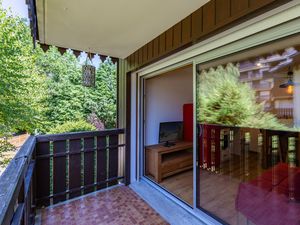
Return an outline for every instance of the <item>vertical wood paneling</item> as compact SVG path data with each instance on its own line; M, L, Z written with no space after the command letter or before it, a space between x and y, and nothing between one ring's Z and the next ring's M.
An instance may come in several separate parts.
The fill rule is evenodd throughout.
M119 152L117 147L118 143L119 136L117 135L113 135L109 136L109 169L108 173L109 177L107 178L113 178L118 176L118 161L119 163L118 156ZM108 185L109 186L117 184L117 181L112 181L114 182L109 182Z
M129 67L130 71L133 67L134 60L134 56L132 53L129 57L129 63L128 61Z
M231 15L234 16L246 11L248 9L249 5L249 0L231 0Z
M186 44L190 42L191 40L191 16L189 16L185 18L182 22L182 44Z
M207 33L214 29L216 23L215 20L216 15L215 14L215 0L212 0L203 6L203 32L205 32Z
M153 58L157 58L159 55L159 37L158 37L154 39L153 44Z
M143 52L141 47L138 51L138 65L142 65L143 61Z
M172 50L173 46L173 27L169 29L166 31L166 50L167 52L171 50Z
M231 10L230 5L231 5L230 0L215 0L216 2L216 24L221 24L227 21L231 14Z
M69 188L70 190L81 187L81 156L80 152L82 148L82 143L81 139L74 139L69 141L69 150L70 154L69 159ZM69 198L72 198L77 197L81 195L81 191L79 190L75 190L77 191L74 191L69 194Z
M147 62L148 58L148 48L146 44L145 46L143 46L142 50L143 48L143 63Z
M53 162L53 195L67 191L66 190L66 156L61 156L59 157L54 157ZM62 153L66 154L66 140L62 140L64 141L55 141L53 144L53 151L54 155L57 154ZM61 194L63 195L55 196L53 199L53 204L66 200L66 194Z
M153 57L153 41L152 41L147 44L148 52L148 58L147 56L148 61L152 59Z
M85 186L94 184L95 168L95 163L94 165L95 159L94 161L95 149L95 142L94 137L90 137L92 138L85 138L84 141L84 184ZM88 187L90 188L85 188L84 193L85 194L89 193L94 191L94 187Z
M203 25L202 16L203 16L202 12L202 8L200 8L192 14L192 39L195 40L202 36L203 30Z
M138 50L139 54L138 60L134 57L134 63L138 65L133 68L136 68L142 66L147 62L152 62L164 56L172 50L180 49L180 47L189 43L198 41L214 31L221 31L221 27L229 24L247 15L252 13L257 10L264 8L266 11L271 8L270 4L275 2L277 0L210 0L210 1L187 17L169 29L147 44L147 56L146 58L145 46ZM281 0L277 6L286 2ZM152 43L153 50L151 55L151 48L149 47ZM277 4L272 4L273 8ZM260 13L265 12L262 9ZM249 15L249 17L253 17L254 15Z
M48 142L44 142L42 143L37 143L36 150L37 161L36 164L36 178L37 182L36 187L36 196L38 200L39 198L40 200L37 201L37 206L47 206L50 204L50 200L48 198L45 199L40 199L42 198L46 196L48 197L50 194L50 178L49 180L50 174L50 159L49 157L40 159L37 157L42 156L49 155L50 153L50 143Z
M137 50L134 54L134 68L137 68L139 65L139 54Z
M160 35L159 38L159 55L161 55L165 53L166 49L166 37L165 33L164 33Z
M173 48L177 48L181 46L182 38L181 22L177 23L174 27L173 32Z
M258 8L273 2L274 1L276 0L249 0L249 7L252 8Z
M106 141L106 137L97 137L97 150L98 148L97 155L97 183L100 182L107 180L107 151L106 147L107 143ZM107 186L106 183L101 184L97 185L97 190L104 188Z

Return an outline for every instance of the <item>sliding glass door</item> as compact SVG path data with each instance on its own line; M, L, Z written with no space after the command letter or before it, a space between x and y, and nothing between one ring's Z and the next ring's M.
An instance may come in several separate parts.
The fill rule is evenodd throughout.
M154 74L145 75L142 79L143 88L142 89L142 122L143 138L142 142L143 168L142 174L146 180L157 185L165 191L172 195L175 199L185 203L186 205L193 206L193 125L193 67L191 63L183 66L177 66L164 72L153 75Z
M300 45L289 46L286 39L286 46L280 50L275 43L268 48L251 50L251 54L246 52L204 64L197 65L197 89L196 93L197 129L197 165L196 206L224 223L236 225L251 224L261 225L268 224L299 224L300 218L300 170L299 166L300 154Z

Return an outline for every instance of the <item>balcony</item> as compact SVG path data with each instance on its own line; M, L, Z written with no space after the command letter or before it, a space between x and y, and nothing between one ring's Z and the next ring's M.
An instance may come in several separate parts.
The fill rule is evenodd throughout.
M273 83L269 82L268 83L264 83L252 85L252 88L257 91L267 91L271 90L274 86Z
M275 115L278 117L276 118L283 119L293 119L293 108L275 108L277 109L273 109L275 110Z
M263 74L261 73L251 73L240 77L240 82L246 82L255 81L263 79Z
M73 133L50 135L30 136L9 165L1 177L0 182L0 224L34 224L38 217L43 224L61 223L73 221L75 223L85 222L96 223L100 220L112 223L120 223L129 220L142 224L147 224L146 218L159 224L166 224L162 218L130 189L124 185L129 184L129 154L123 142L125 135L124 129L115 129L102 131ZM134 213L131 212L134 207Z

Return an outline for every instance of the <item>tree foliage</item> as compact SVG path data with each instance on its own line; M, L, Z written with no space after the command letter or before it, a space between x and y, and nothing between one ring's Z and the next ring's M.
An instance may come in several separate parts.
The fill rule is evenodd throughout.
M43 97L43 77L38 75L35 65L35 54L29 28L21 18L9 16L4 9L0 7L0 91L0 134L5 134L22 129L23 130L33 131L37 124L41 123L41 113L42 109L40 102Z
M89 123L84 120L80 119L82 120L74 121L69 121L62 124L57 125L56 127L50 129L48 132L50 134L66 133L71 132L88 131L92 131L96 130L96 127Z
M207 71L202 71L199 80L198 87L198 101L199 105L198 112L198 121L210 124L220 124L234 126L274 129L287 129L286 125L281 124L275 116L263 110L263 104L258 104L256 101L255 92L248 84L242 83L238 80L240 75L238 68L232 64L228 64L225 68L221 66L215 69L211 68Z
M100 64L96 74L96 85L95 89L89 89L90 98L86 99L86 103L85 106L87 114L95 113L99 119L103 122L105 128L112 128L116 127L116 122L117 100L117 86L116 67L116 63L115 65L109 57L104 62Z
M0 134L16 132L20 130L31 132L37 131L41 133L46 133L55 128L68 122L83 121L94 118L91 123L104 124L105 128L111 128L116 126L116 65L108 58L105 62L101 62L97 71L96 82L96 88L91 88L83 87L81 78L81 65L79 61L73 54L71 50L61 55L57 48L53 47L47 52L43 52L39 45L35 50L33 47L32 39L28 25L21 19L17 17L8 16L7 12L0 6L0 116ZM89 128L94 130L94 125Z
M108 58L105 62L101 63L97 71L96 78L96 84L95 88L91 88L82 86L82 69L78 59L73 54L71 50L61 55L56 47L52 47L45 53L41 51L37 59L37 65L41 74L46 74L47 96L44 103L45 107L45 118L44 127L40 129L45 133L50 127L55 127L68 121L74 121L82 119L87 120L91 114L95 114L107 128L115 127L116 123L116 65Z
M80 66L75 56L69 50L62 56L55 47L51 47L47 52L39 51L36 63L40 74L46 76L46 97L43 103L44 107L44 120L43 127L39 128L44 132L67 121L76 121L84 118L83 93L83 88L80 82Z

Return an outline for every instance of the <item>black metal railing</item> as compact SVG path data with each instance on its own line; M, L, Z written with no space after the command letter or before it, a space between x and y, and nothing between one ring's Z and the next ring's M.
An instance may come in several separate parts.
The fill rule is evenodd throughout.
M72 133L49 135L30 136L18 153L8 166L0 179L0 224L34 224L35 209L37 208L51 205L111 186L121 182L129 185L129 175L125 172L130 165L126 164L127 159L130 155L125 151L124 134L124 129L115 129L102 131Z

